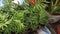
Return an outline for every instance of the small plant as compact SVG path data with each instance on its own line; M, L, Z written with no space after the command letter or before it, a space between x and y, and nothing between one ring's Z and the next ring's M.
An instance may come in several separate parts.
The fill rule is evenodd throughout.
M51 3L47 5L49 5L49 8L48 8L51 14L60 14L60 0L47 0Z

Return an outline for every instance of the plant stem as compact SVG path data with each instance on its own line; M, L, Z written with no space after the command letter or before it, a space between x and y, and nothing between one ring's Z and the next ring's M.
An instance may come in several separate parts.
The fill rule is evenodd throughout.
M53 5L56 6L59 0L56 0L55 4Z
M53 5L53 1L51 0L50 9L52 15Z

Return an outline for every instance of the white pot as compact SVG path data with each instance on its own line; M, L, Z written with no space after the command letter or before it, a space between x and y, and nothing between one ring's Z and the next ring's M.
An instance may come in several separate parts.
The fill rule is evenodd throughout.
M12 1L13 3L22 5L24 1L25 0L16 0Z
M51 33L47 27L45 27L37 30L38 34L51 34ZM45 31L44 32L44 30L45 30Z

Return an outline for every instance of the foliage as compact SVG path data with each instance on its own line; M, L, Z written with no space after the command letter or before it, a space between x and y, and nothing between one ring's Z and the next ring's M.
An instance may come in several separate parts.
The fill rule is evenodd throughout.
M42 3L43 0L36 0L36 4L34 5L30 5L28 2L29 5L24 4L22 5L21 5L17 4L19 5L11 3L11 0L9 1L10 0L6 0L5 3L4 8L3 6L0 10L0 32L4 32L4 34L10 34L12 32L10 31L15 32L16 32L16 34L19 32L21 32L25 31L25 30L30 28L34 30L38 27L38 25L42 24L46 24L48 21L49 16L48 15L46 11L45 13L45 8L47 5ZM7 1L9 2L6 2Z
M48 6L49 8L48 8L51 14L60 14L60 10L59 10L60 9L60 0L48 0L50 3L48 4L50 6ZM50 4L50 5L49 4Z

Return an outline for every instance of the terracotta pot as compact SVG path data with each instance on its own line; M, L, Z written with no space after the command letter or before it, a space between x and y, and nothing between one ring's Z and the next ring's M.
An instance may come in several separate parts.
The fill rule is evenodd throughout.
M60 24L58 24L57 27L57 34L60 34Z

